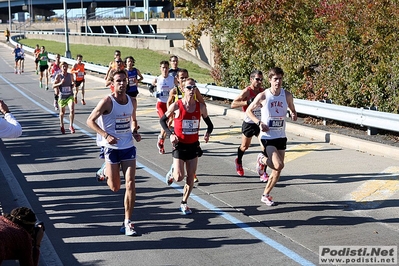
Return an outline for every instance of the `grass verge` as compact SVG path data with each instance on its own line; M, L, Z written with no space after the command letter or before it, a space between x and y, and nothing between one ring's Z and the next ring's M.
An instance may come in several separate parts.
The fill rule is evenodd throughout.
M83 54L83 61L108 66L109 62L113 60L113 55L115 50L120 50L123 58L130 55L134 57L136 62L135 66L139 69L141 73L149 73L155 76L160 75L159 62L163 60L169 61L169 55L159 52L146 49L140 49L121 47L99 46L92 45L70 44L70 50L73 58L75 58L77 54ZM179 58L179 68L185 68L189 71L190 75L200 83L212 83L213 81L210 75L209 70L202 68L192 62ZM53 41L37 39L23 39L19 41L24 45L34 48L37 43L41 46L45 46L47 51L54 54L58 53L63 56L65 53L65 43Z

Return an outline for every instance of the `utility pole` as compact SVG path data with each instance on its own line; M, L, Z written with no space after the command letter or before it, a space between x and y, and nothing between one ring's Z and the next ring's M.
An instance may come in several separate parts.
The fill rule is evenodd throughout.
M71 53L69 49L69 35L68 28L67 13L67 9L66 0L63 0L64 14L65 33L66 42L66 46L65 57L67 58L71 58Z

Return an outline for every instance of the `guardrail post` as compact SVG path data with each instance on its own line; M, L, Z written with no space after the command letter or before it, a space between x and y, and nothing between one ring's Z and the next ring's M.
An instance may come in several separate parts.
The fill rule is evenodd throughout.
M367 135L376 135L378 134L378 130L377 128L369 127L367 129ZM373 106L371 107L365 107L364 109L372 110L377 111L377 107Z

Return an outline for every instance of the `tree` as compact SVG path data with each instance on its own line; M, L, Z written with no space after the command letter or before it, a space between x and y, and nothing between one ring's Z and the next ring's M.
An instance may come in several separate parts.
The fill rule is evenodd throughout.
M375 106L384 111L398 111L399 96L397 91L399 80L399 66L396 59L399 55L398 38L399 27L397 23L399 16L398 2L393 0L323 0L319 1L309 0L247 0L235 1L227 0L217 1L182 0L176 1L182 8L183 15L193 18L196 22L185 33L190 48L197 48L201 34L211 34L215 55L215 64L212 74L216 82L221 85L245 87L248 82L249 73L254 69L266 70L277 65L285 70L285 87L292 91L296 97L316 100L328 96L337 104L359 107L364 106Z

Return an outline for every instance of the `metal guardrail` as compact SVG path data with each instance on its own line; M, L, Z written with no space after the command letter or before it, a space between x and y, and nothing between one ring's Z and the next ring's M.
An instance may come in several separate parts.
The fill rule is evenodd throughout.
M399 115L397 114L375 111L362 108L357 108L342 106L321 102L298 99L294 99L294 102L297 112L303 114L318 117L324 119L329 119L367 127L369 128L368 133L372 134L376 133L373 129L377 128L389 131L399 132ZM206 84L197 83L198 88L203 95L222 99L233 100L240 94L240 90L236 89L217 86ZM85 68L91 71L104 74L108 71L108 67L98 65L85 62ZM151 84L156 77L151 75L143 74L143 79L142 83L147 84ZM76 62L76 60L63 57L60 60L72 65ZM17 40L24 36L15 36L10 39L12 44L16 45L15 39ZM24 47L25 51L33 53L34 49L29 47ZM49 54L49 58L54 60L56 55Z
M154 39L159 39L164 40L168 39L168 36L163 34L131 34L109 33L94 33L90 32L84 33L80 33L68 32L69 35L74 36L90 36L105 37L126 38L133 38ZM47 35L65 35L65 31L56 31L52 30L44 31L46 30L40 31L25 30L24 33L26 34Z

